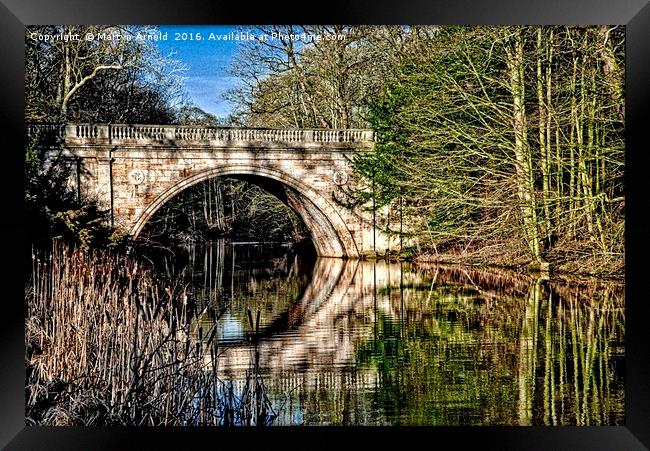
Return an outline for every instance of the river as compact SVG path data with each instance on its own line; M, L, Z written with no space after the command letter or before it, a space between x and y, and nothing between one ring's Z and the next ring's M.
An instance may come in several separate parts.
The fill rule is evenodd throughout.
M624 284L596 279L544 278L502 270L400 262L378 262L308 257L291 251L288 247L218 241L206 246L191 247L164 262L166 268L183 278L195 310L192 334L215 335L218 376L234 397L241 396L253 376L267 409L268 424L279 425L620 425L625 419ZM203 312L218 309L218 319Z

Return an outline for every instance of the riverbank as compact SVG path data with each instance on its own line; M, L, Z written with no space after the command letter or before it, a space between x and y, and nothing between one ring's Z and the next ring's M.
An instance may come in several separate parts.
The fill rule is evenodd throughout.
M444 249L429 248L407 255L390 254L373 256L366 256L366 259L383 259L411 261L417 263L429 263L448 264L500 269L508 269L520 272L540 273L540 263L533 262L523 250L509 244L499 243L480 247L459 246L448 247ZM564 245L554 247L545 257L544 261L546 270L542 267L541 271L559 275L573 275L595 277L606 279L623 280L625 276L625 253L609 254L595 251L589 243L572 242Z
M586 276L610 279L621 280L625 278L625 269L624 256L615 259L598 255L589 255L574 259L553 258L545 261L548 265L548 272L553 274ZM479 253L456 254L452 253L434 254L427 253L418 256L411 260L417 262L422 262L448 264L455 264L510 269L518 271L540 273L539 264L535 264L525 257L519 255L506 253L495 255L486 256Z

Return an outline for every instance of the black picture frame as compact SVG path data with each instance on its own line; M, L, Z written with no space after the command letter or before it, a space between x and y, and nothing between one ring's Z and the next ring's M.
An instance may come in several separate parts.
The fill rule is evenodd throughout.
M475 445L482 449L571 450L638 450L650 448L650 341L643 321L648 311L642 283L646 277L644 265L650 254L645 236L650 224L645 218L646 202L644 172L648 166L645 119L650 98L650 6L647 0L576 0L523 2L519 0L367 1L352 3L340 0L296 6L288 2L269 2L260 7L246 2L165 0L138 4L124 0L80 1L76 0L0 0L0 91L0 122L4 139L0 191L2 195L0 229L3 238L3 312L0 316L0 413L0 445L11 450L36 449L136 449L195 446L196 440L209 440L209 446L221 446L224 439L237 441L244 449L275 446L309 448L314 445L338 447L348 443L331 435L343 428L266 429L228 430L145 428L68 428L26 427L24 411L24 338L23 269L26 264L22 256L24 234L23 203L24 97L24 26L35 24L236 24L289 23L404 24L515 24L538 25L561 24L622 24L626 25L626 332L626 425L618 427L513 427L353 428L354 438L369 446L387 444L387 434L412 446L416 437L430 447Z

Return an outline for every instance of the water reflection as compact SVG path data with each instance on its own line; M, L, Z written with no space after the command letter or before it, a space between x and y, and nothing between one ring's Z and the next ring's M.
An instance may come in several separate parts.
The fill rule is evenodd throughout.
M208 337L216 329L217 376L231 383L235 393L244 391L252 373L264 382L265 394L275 415L273 424L452 425L607 425L624 423L624 288L610 281L549 281L506 272L479 271L435 265L319 259L313 262L279 248L267 260L262 249L221 244L213 248L195 249L193 264L187 271L198 312L218 308L221 316L198 314L192 331Z

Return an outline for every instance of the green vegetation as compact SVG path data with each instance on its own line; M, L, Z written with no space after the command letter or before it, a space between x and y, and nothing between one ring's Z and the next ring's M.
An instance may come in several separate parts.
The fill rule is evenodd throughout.
M27 235L31 245L40 248L47 248L54 239L78 246L83 249L96 248L123 248L127 239L109 226L108 212L99 210L95 204L79 202L76 192L69 183L71 176L72 168L58 156L50 165L43 165L45 148L40 147L38 138L31 143L26 152L25 179L25 192Z
M622 31L616 28L524 27L488 28L449 28L439 29L428 52L411 56L401 65L394 80L388 83L383 96L371 105L369 120L380 136L376 154L358 161L357 166L368 178L373 177L378 207L403 200L404 214L416 223L415 236L436 257L447 251L481 261L548 261L570 270L576 269L576 260L587 270L622 274L624 245L623 186L624 151Z
M345 35L345 40L249 42L242 45L241 56L232 70L245 82L230 95L240 105L239 116L246 125L289 127L372 127L379 137L375 151L354 161L359 176L350 192L348 202L377 212L378 227L396 235L402 233L408 246L416 247L418 258L520 266L550 262L553 269L622 276L624 256L624 31L622 27L475 27L278 26L254 28L255 33ZM385 208L402 215L403 232L383 214Z

